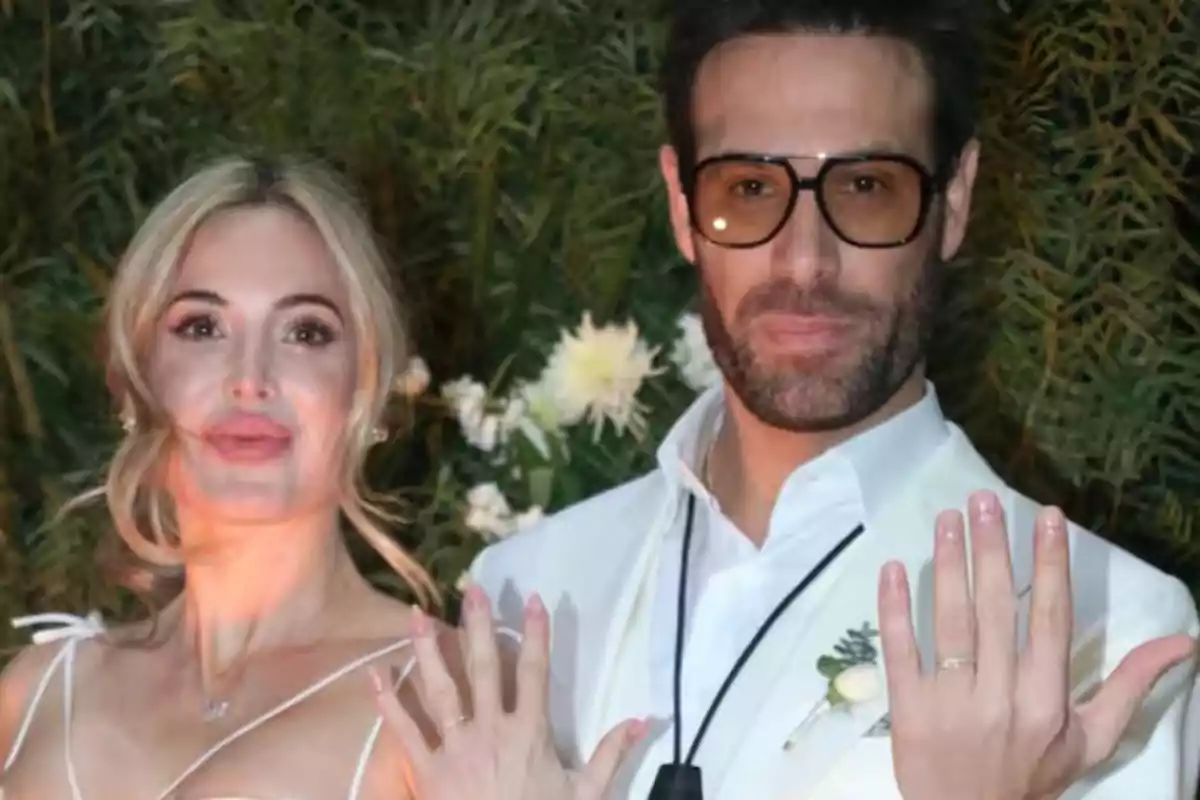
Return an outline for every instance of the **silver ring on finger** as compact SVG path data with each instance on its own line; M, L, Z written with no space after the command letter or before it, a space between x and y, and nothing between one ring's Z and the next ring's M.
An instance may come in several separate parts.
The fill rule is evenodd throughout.
M972 668L976 665L976 660L972 657L958 656L960 657L948 657L939 659L936 664L937 671L958 670Z
M469 721L465 715L459 715L459 716L442 726L440 732L443 740L448 733L456 728L461 726Z

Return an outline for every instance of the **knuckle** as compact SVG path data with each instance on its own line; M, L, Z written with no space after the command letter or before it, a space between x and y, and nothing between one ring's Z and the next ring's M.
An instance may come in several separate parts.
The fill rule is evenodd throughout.
M1054 741L1061 733L1066 721L1066 711L1056 704L1041 703L1032 706L1023 712L1020 728L1021 737L1038 746L1047 745Z
M977 713L981 728L986 738L991 739L999 739L1006 738L1012 726L1012 707L1007 701L988 698L980 702L977 708Z

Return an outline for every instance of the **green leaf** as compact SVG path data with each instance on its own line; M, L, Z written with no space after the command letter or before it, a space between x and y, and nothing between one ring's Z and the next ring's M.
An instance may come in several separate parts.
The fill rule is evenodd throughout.
M820 674L832 681L836 676L846 669L847 665L845 661L826 655L822 655L817 662L817 669Z

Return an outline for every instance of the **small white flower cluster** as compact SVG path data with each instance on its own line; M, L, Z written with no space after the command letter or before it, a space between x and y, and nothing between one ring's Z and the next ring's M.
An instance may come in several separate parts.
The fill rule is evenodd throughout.
M520 396L510 397L500 402L498 410L491 401L487 387L472 378L463 376L442 386L442 395L453 412L468 442L481 451L491 453L500 445L507 443L513 431L530 427L533 421L528 418L526 401Z
M545 459L550 460L552 441L561 444L560 432L579 423L591 424L595 442L609 423L620 436L628 432L639 440L647 431L646 409L637 397L646 380L665 371L654 363L660 350L645 343L635 323L596 325L586 312L576 330L564 330L549 354L542 372L535 380L517 383L506 396L494 397L486 385L467 375L443 384L440 394L472 447L492 455L495 465L505 462L505 449L517 432ZM515 514L496 483L481 483L468 491L464 524L487 538L503 537L539 520L543 510L536 506ZM678 333L668 356L686 385L698 392L720 382L720 376L707 345L699 316L686 313L677 323ZM410 383L423 392L428 383L428 369L422 384L419 373Z
M494 483L485 483L474 486L467 494L467 507L465 524L485 537L491 539L504 538L539 521L543 515L542 508L534 506L520 513L514 513L499 487Z
M670 353L670 357L684 382L693 390L702 391L720 382L721 376L707 341L700 316L696 314L684 314L677 324L679 334Z

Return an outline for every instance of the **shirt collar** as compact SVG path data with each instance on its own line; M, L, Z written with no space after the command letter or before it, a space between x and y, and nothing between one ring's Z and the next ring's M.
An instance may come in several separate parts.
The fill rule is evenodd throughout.
M809 476L839 462L849 466L857 480L865 510L872 515L888 500L890 491L904 475L936 450L949 435L950 429L944 416L933 384L926 380L923 398L904 411L830 449L819 457L798 467L785 482L779 498L785 501L788 495ZM725 415L724 386L719 384L701 393L670 430L657 451L658 463L672 491L687 490L711 502L709 494L698 474L707 451Z

